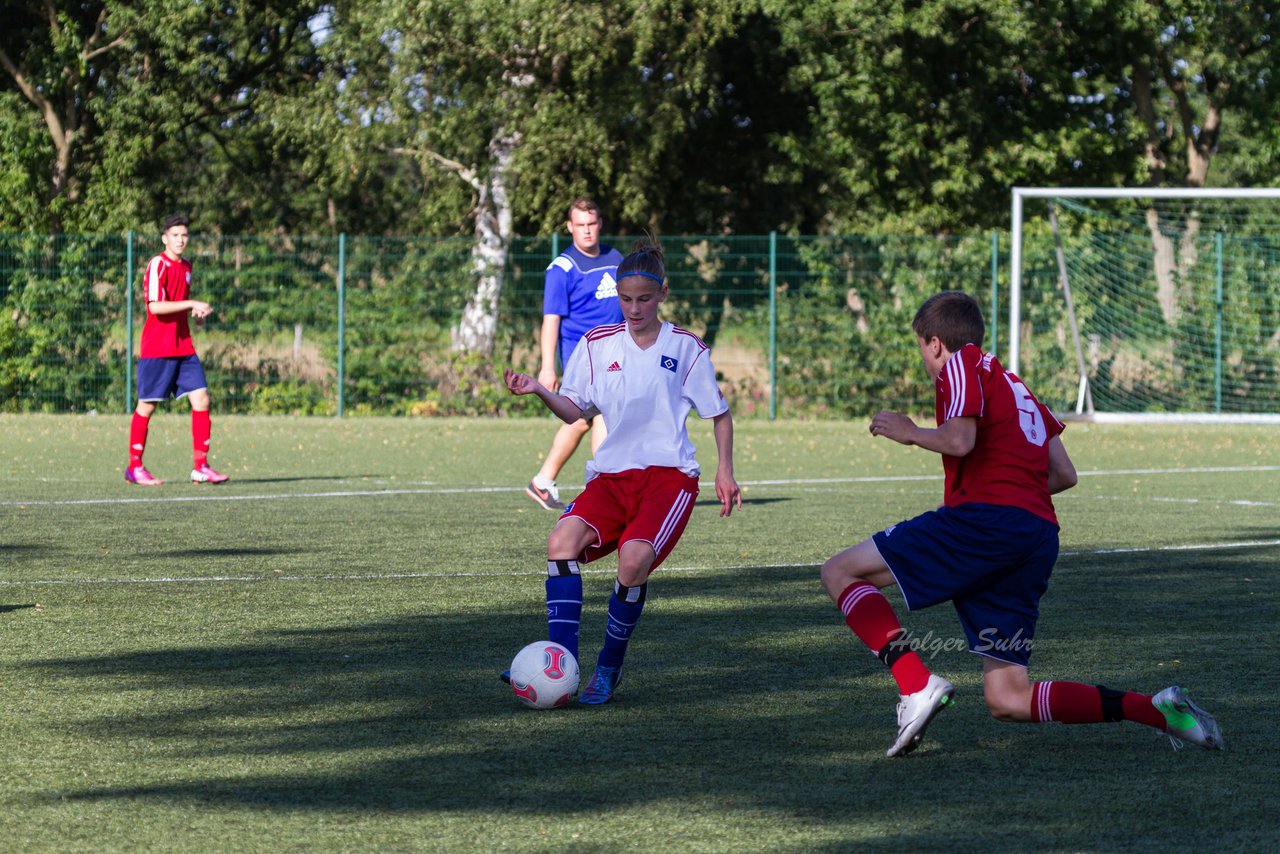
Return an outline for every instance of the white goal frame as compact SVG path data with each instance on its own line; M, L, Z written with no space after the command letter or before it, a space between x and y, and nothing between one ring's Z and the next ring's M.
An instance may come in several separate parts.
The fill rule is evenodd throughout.
M1280 199L1280 188L1217 188L1213 189L1069 187L1013 187L1012 192L1009 315L1009 348L1008 369L1017 375L1019 369L1020 347L1024 202L1029 199L1073 198L1082 199ZM1198 422L1217 422L1280 423L1280 414L1155 414L1143 415L1098 413L1088 416L1095 421ZM1088 379L1081 377L1082 389Z

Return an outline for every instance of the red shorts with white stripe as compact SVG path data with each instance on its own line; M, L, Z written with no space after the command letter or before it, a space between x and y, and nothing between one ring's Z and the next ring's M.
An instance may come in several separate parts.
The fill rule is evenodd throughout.
M586 549L580 560L588 562L607 555L634 539L650 543L657 556L650 570L656 569L670 553L682 534L691 515L698 492L698 480L675 468L665 467L650 467L615 473L599 474L588 482L585 489L561 514L580 518L596 531L597 541Z

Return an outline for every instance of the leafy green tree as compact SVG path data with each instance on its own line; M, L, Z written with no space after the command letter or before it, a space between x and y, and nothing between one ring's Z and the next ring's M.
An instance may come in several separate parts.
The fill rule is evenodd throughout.
M1280 174L1274 160L1280 86L1274 75L1275 47L1280 36L1280 9L1269 3L1225 3L1206 0L1131 0L1115 3L1061 3L1082 58L1075 77L1086 98L1102 101L1104 92L1118 92L1119 105L1129 117L1137 185L1197 188L1239 182L1273 183ZM1192 296L1178 281L1195 265L1199 221L1193 214L1176 247L1156 207L1146 209L1157 282L1157 299L1166 323L1177 324L1181 304ZM1225 150L1227 161L1218 180L1211 179L1212 167ZM1230 130L1233 123L1253 135Z
M710 115L717 94L709 73L739 21L737 3L579 3L570 6L548 0L484 0L463 4L446 0L390 0L378 5L340 4L334 8L334 39L345 43L349 75L335 94L353 150L380 151L412 161L425 195L444 202L446 221L468 223L475 243L471 263L478 287L460 316L455 343L462 351L492 352L505 258L515 233L559 227L572 196L597 195L616 222L660 229L666 211L681 211L690 195L668 192L687 174L669 169L699 115ZM723 184L713 187L716 201L727 195ZM692 205L706 214L715 204ZM694 220L672 216L682 226Z
M252 185L210 187L210 198L235 188L242 203L267 197L285 198L292 187L262 180L275 172L272 148L261 144L270 134L261 127L261 103L273 93L295 90L313 81L319 69L309 25L320 5L312 0L285 0L264 4L171 4L155 0L83 2L21 0L8 6L0 43L0 110L6 153L0 191L16 197L37 189L40 206L15 205L24 218L2 224L8 228L67 230L115 229L155 222L158 210L191 209L204 201L183 178L195 171L191 164L216 165L206 175L246 174L257 177ZM39 144L32 135L35 127L44 128Z

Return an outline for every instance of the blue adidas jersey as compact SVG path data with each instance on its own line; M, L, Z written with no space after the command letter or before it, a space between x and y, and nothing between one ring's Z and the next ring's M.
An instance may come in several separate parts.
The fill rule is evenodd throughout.
M587 256L572 244L548 265L545 275L543 313L562 317L558 349L561 365L567 365L572 351L585 333L596 326L622 322L622 316L617 297L615 274L624 256L616 249L603 243L599 245L599 254L594 257Z

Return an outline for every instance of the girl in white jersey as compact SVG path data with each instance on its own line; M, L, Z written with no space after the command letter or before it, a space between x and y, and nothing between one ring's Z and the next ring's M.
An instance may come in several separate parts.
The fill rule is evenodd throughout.
M618 551L618 574L608 608L608 626L595 671L578 698L582 704L608 703L618 684L629 639L643 610L649 574L663 562L682 534L696 501L699 470L685 424L691 408L712 421L718 459L714 485L724 518L741 505L741 494L732 469L732 418L718 386L707 345L695 335L658 318L658 310L668 293L662 251L654 242L640 242L617 269L617 293L625 322L593 328L575 349L557 394L526 374L505 370L503 379L513 394L535 394L567 424L583 417L583 412L600 411L610 431L586 468L586 489L567 507L548 538L546 591L549 637L578 657L578 635L583 599L579 564Z

